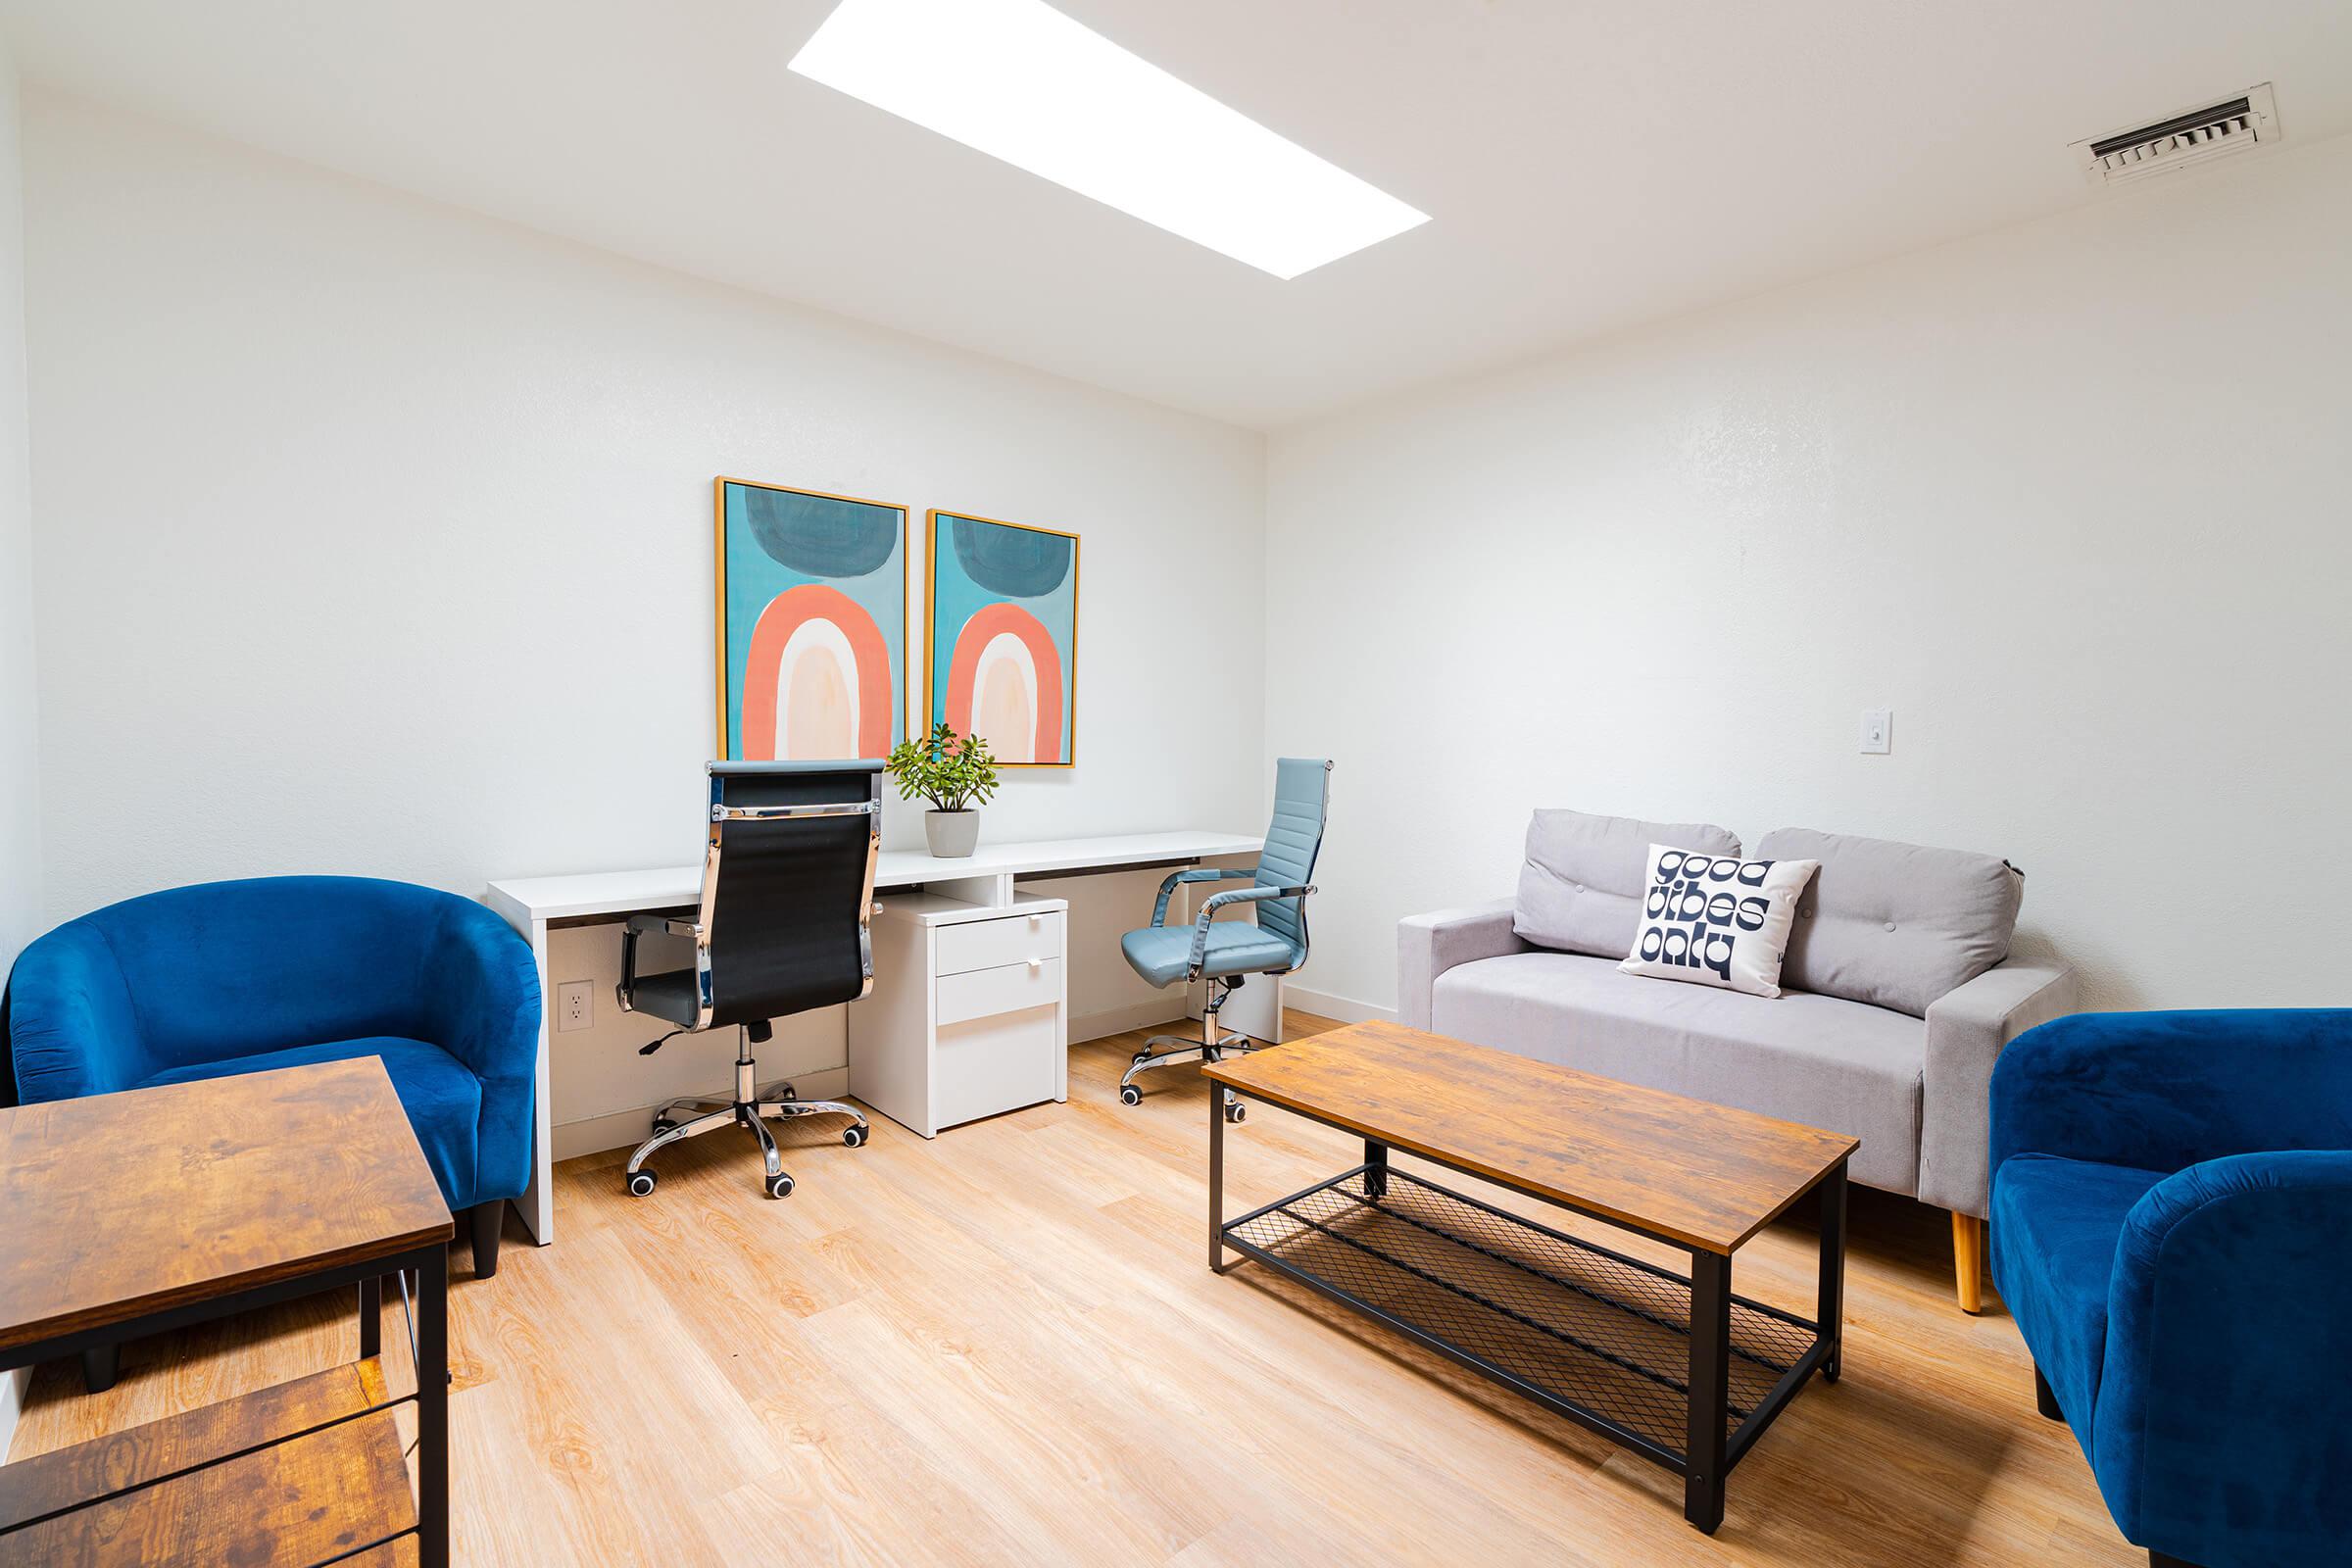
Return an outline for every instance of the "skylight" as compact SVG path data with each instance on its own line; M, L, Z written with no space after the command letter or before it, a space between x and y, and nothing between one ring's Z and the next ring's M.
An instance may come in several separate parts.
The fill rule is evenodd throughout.
M1038 0L844 0L789 65L799 74L1286 280L1427 221L1424 215L1202 93Z

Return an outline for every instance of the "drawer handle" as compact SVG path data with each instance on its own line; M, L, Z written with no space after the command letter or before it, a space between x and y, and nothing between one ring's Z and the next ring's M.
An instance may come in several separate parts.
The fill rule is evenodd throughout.
M1043 959L1038 957L1032 957L1027 960L1027 966L1033 971L1039 970L1042 966Z

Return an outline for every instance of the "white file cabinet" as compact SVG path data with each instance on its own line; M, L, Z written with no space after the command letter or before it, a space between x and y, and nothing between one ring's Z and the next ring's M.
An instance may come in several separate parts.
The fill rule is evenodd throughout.
M874 991L849 1009L849 1092L854 1098L927 1138L958 1123L1066 1097L1065 901L1016 895L1009 906L980 906L932 894L886 896L872 924Z

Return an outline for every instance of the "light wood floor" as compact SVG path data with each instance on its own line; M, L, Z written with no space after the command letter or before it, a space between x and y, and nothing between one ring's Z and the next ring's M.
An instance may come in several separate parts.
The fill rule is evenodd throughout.
M1679 1483L1654 1467L1247 1264L1219 1279L1205 1269L1205 1085L1190 1067L1153 1074L1144 1106L1120 1107L1111 1090L1140 1035L1074 1048L1070 1101L954 1130L930 1145L877 1115L869 1148L845 1150L831 1120L779 1131L799 1190L782 1202L761 1198L750 1141L721 1132L667 1152L652 1199L621 1194L615 1152L559 1166L560 1244L532 1249L512 1219L500 1276L475 1283L454 1262L456 1557L466 1564L782 1562L1313 1564L2144 1564L2117 1536L2067 1430L2034 1415L2026 1354L1997 1301L1978 1320L1953 1308L1947 1220L1939 1211L1854 1190L1844 1380L1807 1389L1732 1476L1727 1521L1712 1542L1682 1522ZM19 1457L317 1369L354 1353L349 1305L338 1296L126 1347L121 1385L89 1397L64 1365L40 1369L13 1450ZM1281 1195L1361 1157L1342 1137L1260 1105L1228 1140L1228 1211ZM1757 1239L1734 1270L1740 1293L1809 1310L1814 1237L1790 1226Z

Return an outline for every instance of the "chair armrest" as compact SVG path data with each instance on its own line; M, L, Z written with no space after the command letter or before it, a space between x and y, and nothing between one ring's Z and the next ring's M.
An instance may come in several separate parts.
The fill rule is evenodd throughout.
M644 934L662 935L699 943L706 930L698 922L651 913L639 913L630 916L624 925L622 936L621 968L615 994L624 1012L630 1008L630 997L637 975L637 940Z
M2231 1009L2074 1014L2030 1030L2001 1054L1992 1079L1989 1154L1993 1169L2012 1153L2031 1152L2167 1172L2230 1155L2274 1151L2352 1148L2352 1009Z
M154 1071L123 975L102 932L83 922L71 922L38 939L21 954L8 980L8 1025L18 1102L30 1103L115 1092L131 1087Z
M2352 1408L2346 1405L2341 1368L2352 1363L2352 1314L2343 1310L2343 1240L2352 1234L2352 1151L2301 1151L2235 1155L2188 1166L2147 1191L2126 1219L2109 1288L2107 1346L2087 1447L2116 1519L2132 1542L2193 1561L2321 1562L2338 1560L2347 1498L2341 1466L2352 1461Z
M631 915L625 926L625 935L652 934L666 935L688 940L693 940L700 936L703 928L695 921L647 913Z
M1254 868L1229 868L1194 867L1173 872L1163 880L1159 888L1151 923L1152 927L1158 928L1163 925L1166 910L1174 889L1181 884L1210 882L1225 880L1255 880Z
M1995 966L1933 1002L1927 1010L1918 1193L1921 1201L1981 1218L1988 1212L1990 1169L1988 1143L1990 1086L1996 1060L2006 1046L2025 1031L2075 1010L2081 994L2078 975L2070 965L2010 960Z
M1406 1025L1426 1030L1432 1026L1434 984L1449 968L1480 959L1532 951L1534 947L1516 934L1513 923L1515 898L1505 897L1486 904L1410 915L1399 920L1396 975L1398 1018Z
M1245 902L1258 902L1270 899L1302 899L1319 891L1314 885L1294 885L1285 887L1257 886L1215 894L1205 901L1196 920L1189 961L1190 977L1198 978L1204 963L1208 931L1217 911L1225 906Z

